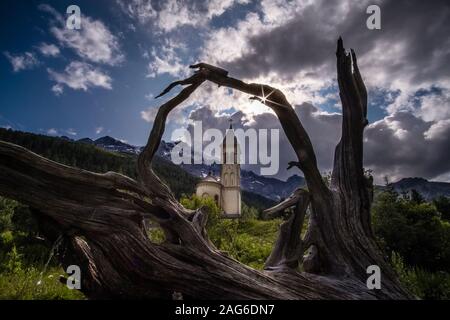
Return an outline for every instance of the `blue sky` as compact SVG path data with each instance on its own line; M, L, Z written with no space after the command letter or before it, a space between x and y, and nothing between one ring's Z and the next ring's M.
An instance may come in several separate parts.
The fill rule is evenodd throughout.
M0 95L1 106L0 113L0 125L31 132L46 133L65 135L75 139L87 136L92 138L108 134L135 144L145 144L150 125L141 118L141 111L149 106L157 106L157 102L151 99L151 95L156 96L174 77L164 73L152 78L147 77L149 60L143 56L145 51L158 50L158 45L164 40L164 35L154 36L147 26L134 23L122 13L118 4L108 0L94 1L3 1L0 52L20 55L29 51L40 61L36 64L16 73L4 53L0 61L0 67L4 74L0 84L2 88ZM82 14L102 22L117 39L120 44L120 52L125 58L120 64L112 66L100 63L101 70L111 76L111 89L93 86L85 90L75 90L68 88L59 96L50 90L55 83L49 76L48 69L63 70L70 61L81 61L76 51L70 48L59 47L60 53L55 57L42 55L37 47L43 43L58 45L49 30L53 16L39 6L43 4L48 4L62 15L70 4L77 4L81 9ZM189 52L181 53L180 58L184 61L193 63L202 39L192 27L185 27L183 33L189 45ZM238 10L232 10L220 17L214 18L211 24L220 27L244 16L249 6L244 5Z
M33 51L40 63L29 70L14 72L10 63L3 54L0 60L0 67L4 76L1 77L0 110L2 125L10 125L17 129L35 132L46 132L52 128L56 129L60 135L72 136L66 132L70 129L78 134L72 138L80 138L86 136L95 137L99 127L104 128L100 135L105 134L128 140L133 143L143 143L145 136L149 129L149 124L141 119L140 112L149 102L145 95L156 92L168 81L168 77L161 76L157 79L146 78L146 62L136 43L144 43L150 47L153 38L144 32L128 32L119 38L121 49L126 58L119 66L100 65L103 72L108 73L111 78L111 90L93 86L84 91L67 88L62 95L57 96L51 89L55 82L50 79L47 69L62 70L73 60L80 61L73 49L60 47L61 53L56 57L44 57L35 47L42 43L55 44L55 38L48 32L51 15L38 9L38 1L9 1L3 3L2 20L0 51L15 54ZM120 34L124 24L118 16L117 9L111 8L108 1L96 1L94 6L92 1L77 1L83 13L104 22L112 34ZM50 4L62 14L72 1L56 1Z
M0 38L0 127L59 136L64 135L76 139L109 135L136 145L145 144L158 105L167 99L153 99L168 83L189 74L188 64L200 61L216 64L229 70L231 74L244 80L268 83L283 90L310 131L322 171L330 169L334 146L339 138L340 104L335 78L335 41L342 34L346 47L354 47L359 57L360 68L369 90L369 126L366 133L366 165L375 170L378 178L388 174L395 179L415 175L431 179L450 181L450 154L442 151L449 142L441 140L450 130L449 29L448 25L449 7L445 1L437 1L432 5L417 1L372 1L382 9L382 30L368 30L365 24L368 1L350 1L263 0L159 1L154 0L40 1L8 1L1 1ZM269 110L241 94L206 85L181 108L172 114L164 138L170 140L172 129L188 126L196 116L209 114L203 127L227 125L225 119L240 109L238 121L242 127L270 128L278 126ZM66 8L72 4L79 5L82 15L82 30L68 30L64 25ZM291 161L292 151L287 144L282 161ZM291 173L283 172L278 177L285 178Z

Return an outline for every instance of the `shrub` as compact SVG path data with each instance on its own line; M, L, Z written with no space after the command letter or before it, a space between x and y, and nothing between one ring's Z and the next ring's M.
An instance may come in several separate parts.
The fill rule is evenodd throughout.
M435 272L429 272L417 267L410 267L406 266L401 256L397 253L393 252L391 259L391 263L394 269L397 273L402 284L412 293L421 299L432 300L446 300L450 299L450 274L441 271Z

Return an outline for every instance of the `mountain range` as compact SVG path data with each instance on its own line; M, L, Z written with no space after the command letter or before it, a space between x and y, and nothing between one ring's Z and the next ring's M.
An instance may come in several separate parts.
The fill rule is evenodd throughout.
M134 178L136 157L141 151L143 147L133 146L109 136L102 137L95 140L88 138L76 140L66 137L54 137L0 128L0 140L14 143L22 146L43 156L58 162L96 172L116 171ZM153 166L156 172L166 181L177 196L194 193L195 185L199 179L211 171L218 175L220 169L219 165L176 165L171 161L170 152L178 142L168 142L162 141L155 157ZM305 178L294 174L286 181L258 175L251 171L241 170L242 197L249 205L259 208L265 208L290 195L297 187L305 185ZM413 189L420 193L428 201L440 196L450 197L450 183L430 181L419 177L402 179L388 185L400 194L410 193ZM382 190L387 186L375 186L377 190Z
M271 200L278 201L287 197L297 188L306 185L304 177L293 175L285 181L271 177L267 177L259 175L251 171L241 169L241 186L243 190L260 195ZM450 183L429 181L423 178L405 178L390 184L393 189L399 193L409 193L413 189L417 190L427 201L442 195L450 198ZM94 140L87 138L76 140L79 142L93 145L109 151L135 155L139 153L143 147L133 146L108 136ZM180 167L192 175L200 178L205 176L209 173L218 174L220 171L220 166L216 164L209 165L203 164L181 164ZM162 141L156 154L167 161L171 161L171 151L178 142L170 142Z
M305 185L305 181L303 177L296 175L291 176L286 182L278 179L258 175L251 171L241 170L241 186L243 190L254 193L275 201L278 201L287 197L297 188ZM105 150L127 154L139 154L143 147L133 146L113 138L109 136L105 136L95 140L88 138L84 138L76 141L78 142L97 146ZM220 171L220 166L216 164L209 165L203 164L181 164L180 167L192 175L200 178L205 176L210 173L218 174ZM178 142L167 142L162 140L158 149L157 155L166 160L171 161L171 151Z
M109 136L105 136L94 140L87 138L83 138L76 141L79 142L96 146L104 149L109 151L130 154L138 154L142 148L133 146L119 140L113 138Z
M412 178L405 178L389 185L397 192L401 194L410 193L413 189L417 191L425 200L429 201L439 196L443 196L450 197L450 183L429 181L423 178L417 177Z

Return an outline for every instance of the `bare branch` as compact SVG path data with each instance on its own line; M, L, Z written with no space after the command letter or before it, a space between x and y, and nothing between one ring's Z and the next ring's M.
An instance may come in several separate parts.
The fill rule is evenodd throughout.
M169 198L176 202L170 190L154 173L151 167L152 160L160 144L163 133L164 133L166 120L171 110L187 99L198 87L204 80L201 79L200 74L197 74L185 81L178 81L175 83L193 83L181 91L178 95L171 99L160 107L153 123L153 126L146 145L144 149L139 156L138 161L139 182L152 194L164 198ZM169 91L171 87L170 85L165 91Z
M306 191L304 189L298 188L288 197L283 201L276 205L270 208L264 210L264 214L270 215L274 214L280 211L283 211L287 209L296 205L300 200L303 196Z
M347 181L347 187L356 190L362 187L363 167L362 158L363 160L363 131L368 122L366 118L367 112L367 92L361 77L357 63L355 52L352 50L350 55L346 52L343 46L343 41L339 37L337 48L337 67L338 81L343 110L342 133L341 140L336 148L335 157L335 165L332 176L332 185L336 187L342 181Z
M293 214L280 227L278 238L270 256L267 260L264 267L265 270L276 270L288 268L293 269L297 268L303 252L302 242L300 238L300 235L304 220L305 215L309 204L309 193L305 190L299 189L286 200L279 205L269 210L276 211L295 205L296 206Z
M109 218L114 228L129 227L138 227L141 219L146 215L159 222L163 222L170 217L161 207L150 201L140 186L133 180L125 176L111 172L104 174L99 174L63 165L52 161L33 153L22 147L9 143L0 141L0 194L16 199L34 208L47 213L66 226L89 230L107 229L111 226L102 224L101 220L110 214L118 219ZM116 216L121 209L121 217Z
M228 72L223 69L203 63L199 63L190 67L198 69L197 73L193 76L198 76L197 81L208 80L219 85L235 89L248 94L252 95L251 99L260 101L274 110L298 158L298 165L303 172L309 188L312 191L313 197L328 194L328 190L324 183L317 167L317 163L313 147L308 135L291 105L290 105L281 91L268 85L252 83L249 84L237 79L233 78L227 76ZM186 80L178 81L173 83L163 91L162 95L167 93L178 84L186 82L192 82L191 77Z

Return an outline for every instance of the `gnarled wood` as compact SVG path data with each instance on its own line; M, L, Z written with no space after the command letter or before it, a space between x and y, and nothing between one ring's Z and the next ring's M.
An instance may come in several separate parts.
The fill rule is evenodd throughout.
M308 208L310 195L306 190L298 189L287 199L276 206L265 211L271 213L281 210L284 210L292 206L295 206L294 212L290 216L287 221L283 222L280 227L279 235L271 254L268 258L264 266L264 270L274 270L288 268L296 270L303 254L303 243L300 237L301 232L307 208Z
M337 57L338 80L343 108L342 138L336 150L332 182L329 189L322 180L311 141L295 112L281 91L264 84L247 83L229 76L226 70L203 63L192 66L196 71L192 77L170 84L160 95L164 95L177 85L186 86L181 92L161 106L156 117L147 143L138 160L138 177L136 181L116 173L98 174L65 166L43 158L21 147L0 141L0 194L16 199L32 207L38 216L42 231L50 240L62 236L68 252L62 262L66 265L77 264L82 268L82 290L89 298L170 298L175 291L186 297L212 299L403 299L412 297L402 289L389 265L382 258L370 229L370 185L364 175L362 164L362 134L367 121L367 95L356 61L356 53L346 54L341 38L338 42ZM279 237L264 271L258 271L241 264L216 249L208 239L205 229L207 214L202 208L196 211L185 209L175 198L168 187L158 178L151 168L152 160L160 143L168 113L191 95L205 80L247 93L274 110L298 158L291 164L299 167L305 175L308 191L298 191L274 210L295 206L294 214L281 226ZM163 227L167 240L161 244L152 243L147 236L143 219L151 219ZM378 264L382 270L382 290L368 290L365 283L367 276L365 269L372 264ZM305 238L301 241L300 233L308 203L310 203L310 218ZM305 250L312 252L304 261L302 267L307 272L298 272L297 266Z

